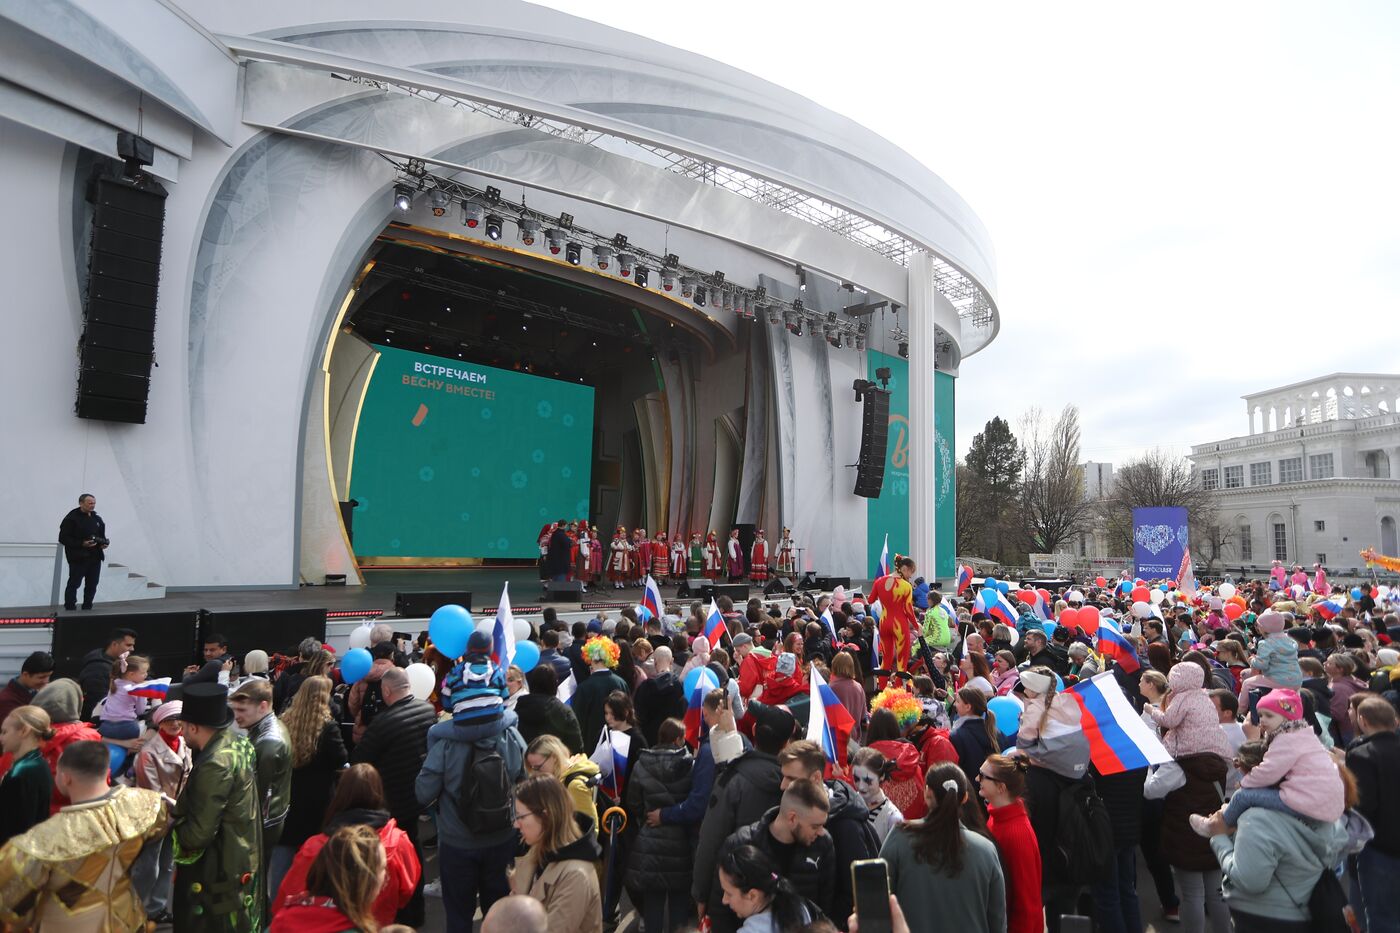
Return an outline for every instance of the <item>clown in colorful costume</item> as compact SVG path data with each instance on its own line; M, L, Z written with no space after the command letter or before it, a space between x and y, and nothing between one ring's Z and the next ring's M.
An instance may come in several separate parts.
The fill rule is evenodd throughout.
M916 571L912 559L896 556L895 572L878 578L872 585L870 599L880 603L883 614L879 626L880 656L887 670L908 672L912 642L916 624L916 614L913 602L913 587L910 581Z

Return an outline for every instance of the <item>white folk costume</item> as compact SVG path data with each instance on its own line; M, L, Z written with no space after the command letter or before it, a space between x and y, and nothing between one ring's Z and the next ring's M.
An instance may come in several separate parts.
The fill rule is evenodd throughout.
M687 549L681 534L677 533L672 542L670 550L670 576L673 581L680 581L685 578L687 566Z
M791 577L796 575L797 569L796 547L791 538L791 530L785 527L782 531L782 536L777 549L777 569L779 575Z
M576 565L578 578L586 584L592 582L592 578L590 553L594 543L586 525L581 525L578 532L577 543L578 552Z
M757 583L767 582L768 576L768 545L765 539L763 529L758 529L750 554L750 579Z
M628 578L632 547L627 539L625 529L619 526L611 543L611 549L608 568L608 576L615 589L620 589Z
M704 563L704 576L710 579L716 579L720 576L723 560L723 554L718 544L716 532L711 531L707 537L703 555Z

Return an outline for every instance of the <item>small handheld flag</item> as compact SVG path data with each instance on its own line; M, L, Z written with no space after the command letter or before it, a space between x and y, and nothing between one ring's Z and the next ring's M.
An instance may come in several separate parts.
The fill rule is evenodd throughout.
M723 618L714 599L712 599L706 618L702 634L709 642L712 649L718 647L727 631Z
M613 801L621 800L625 789L628 761L630 753L631 737L628 733L610 729L604 725L597 745L590 759L599 766L601 780L599 786Z
M1077 701L1081 709L1081 728L1089 742L1091 759L1100 774L1108 775L1171 761L1171 757L1157 737L1133 710L1110 671L1106 671L1076 684L1064 691Z
M1101 623L1097 635L1096 648L1099 653L1112 660L1130 674L1136 672L1141 666L1132 643L1113 625Z
M1177 578L1178 588L1188 599L1195 599L1197 592L1197 587L1192 559L1190 553L1189 546L1183 550L1183 555Z
M973 576L971 567L967 565L959 565L957 573L956 586L956 595L961 596L970 585L972 581Z
M504 585L498 605L493 631L492 661L499 666L509 665L515 653L515 637L513 619L508 593L508 580Z
M838 641L838 636L832 614L829 605L822 613L821 619L831 635L833 642Z
M127 686L125 681L119 681L120 688L134 697L165 701L172 681L170 677L156 679L149 680Z
M577 682L575 674L571 671L567 678L558 686L556 697L563 703L567 705L571 705L573 696L577 689Z
M984 586L978 593L976 600L976 607L997 621L1015 628L1019 615L1004 594L997 588Z
M1340 602L1334 599L1329 599L1318 602L1312 607L1322 619L1329 621L1337 617L1343 607Z
M658 587L649 573L645 578L643 594L640 605L649 610L658 621L662 620L663 612L663 601Z
M822 746L828 762L842 769L846 768L847 744L855 723L854 718L823 678L819 670L814 667L811 672L809 713L806 738Z

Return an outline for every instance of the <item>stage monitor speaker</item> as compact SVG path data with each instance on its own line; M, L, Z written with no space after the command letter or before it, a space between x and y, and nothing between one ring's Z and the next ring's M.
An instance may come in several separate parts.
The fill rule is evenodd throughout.
M849 590L851 586L850 577L823 576L816 576L816 588L825 591L830 591L839 586Z
M741 606L748 600L750 589L748 585L743 584L715 583L714 588L714 597L725 596L730 598L736 606Z
M763 588L763 596L784 595L794 592L795 586L792 580L784 577L773 577Z
M796 584L796 589L801 590L809 590L818 589L817 578L815 571L805 571Z
M680 587L677 594L678 598L687 598L707 600L715 596L715 582L707 578L688 578Z
M273 654L295 655L301 640L310 637L325 642L327 610L323 608L255 610L201 610L198 647L202 653L203 638L217 634L227 639L229 653L240 665L247 651L261 649ZM203 663L201 653L197 653L195 659L186 663Z
M544 601L551 602L581 602L583 595L583 582L578 580L569 581L550 581L547 585Z
M470 611L472 593L467 591L410 591L396 593L395 604L396 614L401 617L422 618L431 617L432 613L444 605L459 605Z
M888 391L871 388L864 391L861 441L854 494L865 498L878 498L881 493L885 468L889 415L890 395Z
M199 614L195 609L177 612L151 612L91 615L65 614L59 617L53 627L52 653L55 659L55 677L77 678L82 668L84 656L93 650L105 648L108 636L115 629L126 628L136 632L135 653L152 658L151 670L161 676L177 677L189 662L197 644Z
M80 418L144 424L153 357L155 318L160 270L166 190L147 176L129 177L106 173L94 178L88 195L93 211L83 335L81 339L76 415Z

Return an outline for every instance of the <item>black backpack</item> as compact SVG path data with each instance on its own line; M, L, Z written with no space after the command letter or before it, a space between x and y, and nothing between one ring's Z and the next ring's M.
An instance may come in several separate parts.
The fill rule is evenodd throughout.
M1058 801L1058 823L1053 856L1059 864L1055 866L1060 880L1073 885L1089 884L1101 878L1101 873L1115 851L1112 822L1106 807L1096 793L1091 781L1086 779L1063 786Z
M1310 929L1316 933L1349 933L1351 927L1347 921L1345 912L1348 905L1347 897L1335 873L1329 868L1324 868L1310 895L1307 906L1311 918Z
M386 707L382 692L382 683L378 680L367 682L360 709L360 721L367 728L376 715Z
M464 771L458 797L457 812L466 829L474 835L488 835L505 831L513 825L512 781L496 741L492 738L474 743L471 756Z

